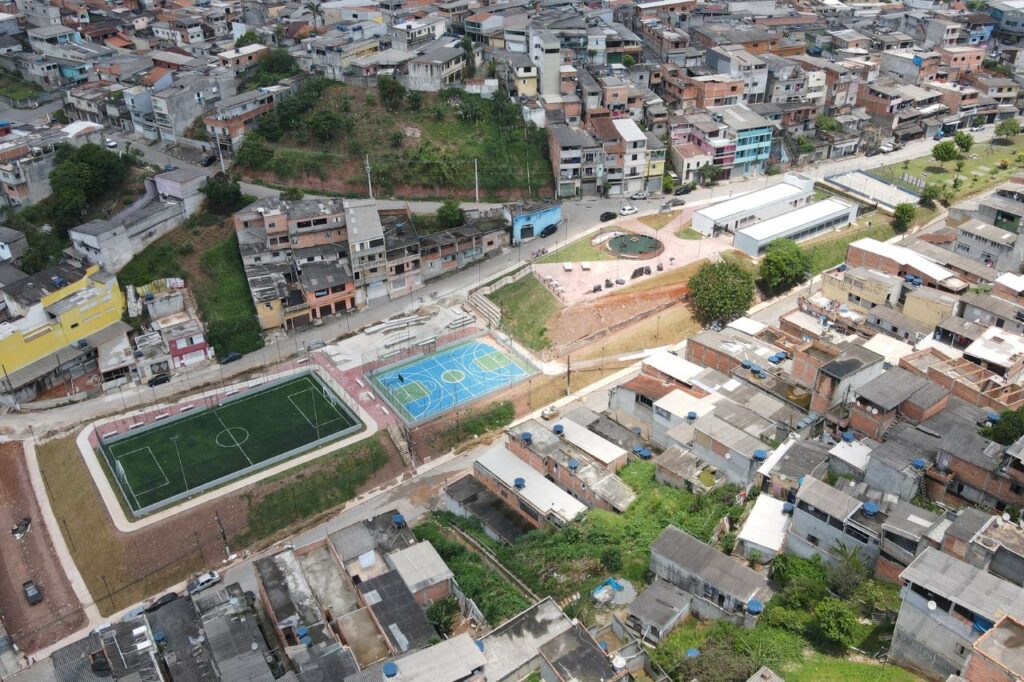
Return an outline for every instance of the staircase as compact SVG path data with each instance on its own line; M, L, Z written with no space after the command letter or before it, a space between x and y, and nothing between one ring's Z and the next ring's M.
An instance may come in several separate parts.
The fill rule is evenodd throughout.
M486 319L491 327L500 327L501 319L501 312L497 305L480 292L475 292L469 296L469 304Z
M410 448L404 430L399 425L392 423L387 426L387 433L399 451L403 461L407 467L412 468L415 466Z

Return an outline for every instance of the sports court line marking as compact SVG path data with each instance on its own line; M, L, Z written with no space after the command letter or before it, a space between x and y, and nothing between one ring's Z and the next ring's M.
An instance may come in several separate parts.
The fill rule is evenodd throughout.
M213 411L218 420L222 426L228 433L232 440L252 467L254 463L248 456L240 444L235 441L234 437L230 432L229 428L222 419L219 414L219 410L215 408Z
M302 409L298 406L293 397L299 395L304 395L311 392L315 401L316 392L311 388L290 394L287 397L293 406L303 417L311 427L315 429L322 428L328 424L344 418L332 403L331 407L339 416L332 419L314 424Z
M143 451L147 452L163 478L164 482L142 491L136 492L128 481L128 474L122 463L121 466L125 474L125 482L136 501L138 495L144 495L170 484L169 479L149 445L118 455L114 455L117 462L120 463L122 459Z

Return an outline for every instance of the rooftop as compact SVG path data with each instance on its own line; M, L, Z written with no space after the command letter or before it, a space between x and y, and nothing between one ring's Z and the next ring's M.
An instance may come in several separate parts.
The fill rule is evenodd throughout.
M572 622L558 607L552 599L548 597L493 630L482 639L488 679L503 680L528 663L537 659L542 646L556 637L572 628Z
M680 613L687 610L692 598L691 594L667 581L656 578L653 582L637 596L635 600L628 606L628 614L637 618L645 625L652 625L658 628L659 632L664 632L664 626L672 622Z
M767 495L759 495L749 515L737 535L737 540L747 542L776 551L781 551L785 541L788 524L791 517L783 512L784 501Z
M669 525L651 545L651 554L657 554L669 561L684 567L707 582L715 586L721 591L744 603L754 598L762 598L770 594L765 577L673 525Z
M516 479L523 478L524 486L516 492L542 515L553 514L569 522L586 511L587 507L553 483L513 454L509 452L500 443L478 458L477 464L499 479L510 489L514 489Z
M697 213L715 222L721 222L735 216L752 214L766 207L786 203L806 194L806 190L798 186L784 182L700 209Z
M1024 618L1024 589L950 555L929 546L900 575L901 580L913 583L942 597L949 599L988 620L994 621L1006 614L1019 620Z
M357 587L374 615L376 621L394 649L401 652L428 647L437 634L398 572L393 570L360 583Z
M429 541L422 541L407 548L390 553L387 558L390 564L400 575L411 592L418 592L440 582L451 579L454 575Z
M797 493L797 500L805 503L814 508L819 510L840 521L844 521L861 507L861 501L811 476L806 476Z

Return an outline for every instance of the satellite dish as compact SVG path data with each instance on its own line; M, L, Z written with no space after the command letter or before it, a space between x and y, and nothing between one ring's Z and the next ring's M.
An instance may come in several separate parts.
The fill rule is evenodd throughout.
M934 600L930 600L927 602L927 606L929 610L933 611L937 609L937 604Z
M1001 517L1003 522L1009 522L1011 518L1009 513L1003 513Z

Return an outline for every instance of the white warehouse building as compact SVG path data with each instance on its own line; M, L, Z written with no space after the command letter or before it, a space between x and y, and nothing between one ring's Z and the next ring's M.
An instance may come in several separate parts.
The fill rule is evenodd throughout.
M815 203L806 205L790 212L747 226L736 231L733 244L739 250L753 257L761 256L772 241L785 238L801 241L847 225L856 219L858 206L832 197Z
M692 228L707 237L713 237L717 232L738 230L744 226L760 220L764 220L789 212L810 200L814 190L815 179L795 172L788 172L784 177L784 182L708 206L695 212L692 221Z

